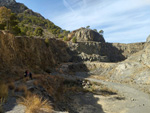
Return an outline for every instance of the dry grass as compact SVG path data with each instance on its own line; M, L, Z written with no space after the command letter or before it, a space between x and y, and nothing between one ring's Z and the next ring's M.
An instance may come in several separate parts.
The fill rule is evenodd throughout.
M59 90L60 85L62 87L63 78L61 77L56 76L44 75L34 75L34 77L37 81L36 80L35 84L38 84L44 87L48 92L50 94L53 96L55 96L55 95L57 91L58 88Z
M11 90L15 89L15 85L14 82L12 82L8 84L8 88Z
M8 86L4 83L1 81L0 82L0 113L4 112L3 111L2 104L3 106L3 104L6 100L8 96Z
M48 101L46 100L42 101L42 98L40 98L36 95L31 95L33 96L28 96L24 98L23 96L18 102L18 104L22 104L22 105L26 106L26 110L25 113L37 113L41 112L52 113L53 108L52 107Z
M85 88L85 90L86 90L93 93L98 94L105 96L114 95L118 93L118 91L114 89L110 88L107 86L103 84L95 82L91 82L91 85L90 86Z
M36 80L32 83L36 86L40 85L39 84L37 80Z
M8 95L8 86L4 83L0 83L0 99L3 99L1 98L6 99Z
M68 95L73 92L81 92L85 90L81 87L83 86L78 86L78 84L74 81L67 80L62 77L58 76L45 75L41 75L37 74L39 75L34 75L34 77L36 80L34 84L35 85L37 84L43 87L48 93L49 94L52 96L55 102L55 104L58 103L62 102L66 102L66 100L67 96L65 95Z
M1 98L0 101L0 113L3 113L3 107L2 107L6 100L5 98Z
M24 92L26 94L28 92L27 87L26 85L21 85L15 88L15 92Z

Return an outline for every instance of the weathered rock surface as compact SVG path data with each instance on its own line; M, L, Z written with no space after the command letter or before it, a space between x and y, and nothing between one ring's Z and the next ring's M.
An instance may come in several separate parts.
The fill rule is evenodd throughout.
M2 6L6 6L15 4L17 2L14 0L0 0L0 5Z
M105 46L102 46L102 53L109 57L109 58L111 62L115 62L122 61L126 59L135 53L139 52L139 51L143 50L144 46L145 48L145 43L143 42L139 43L131 43L127 44L119 43L107 43L103 45Z
M90 29L83 28L79 28L81 29L78 29L72 32L71 34L75 36L77 40L77 42L82 42L91 41L104 42L106 41L104 40L103 36L96 32Z
M117 81L123 83L131 83L137 85L137 87L145 91L146 92L150 92L149 88L150 84L150 45L148 42L144 49L132 55L126 60L122 62L116 63L108 63L96 62L92 62L78 63L70 65L68 69L76 73L76 75L80 75L78 76L84 75L87 77L93 75L95 75L101 77L107 78L108 80ZM81 71L82 73L79 73L79 69ZM83 72L87 72L85 73L83 74Z
M133 82L139 84L145 84L150 85L150 74L149 76L150 70L150 45L148 44L143 50L129 57L128 59L123 62L116 64L116 66L115 66L113 71L111 73L111 78L114 78L118 80Z
M13 13L18 13L16 14L21 13L25 13L31 15L33 15L38 17L45 18L43 16L38 13L31 11L33 10L27 9L29 8L24 5L24 4L16 2L16 0L0 0L0 6L4 6L8 8L9 10L10 8Z
M49 39L49 43L46 43L44 39L33 38L23 37L15 37L12 35L6 32L2 31L0 31L0 60L1 64L0 65L0 69L5 71L10 70L16 72L21 69L29 68L37 71L39 70L43 70L49 72L51 68L57 66L57 64L65 62L73 61L77 62L84 61L90 61L111 62L116 62L124 60L133 54L141 50L145 47L145 43L124 44L114 43L116 44L108 43L104 43L92 41L85 42L71 43L66 44L65 42L59 40L53 39ZM143 57L145 57L144 54Z
M116 62L125 60L127 58L133 54L143 49L145 45L145 43L135 43L129 44L113 43L104 43L92 41L86 41L88 42L84 42L70 43L69 41L68 45L71 51L70 50L70 55L71 53L72 57L71 61L92 61L109 62Z
M69 41L68 45L70 50L70 54L72 55L71 61L79 62L82 61L97 61L108 62L109 60L107 55L106 57L106 55L102 53L102 46L103 44L99 42L89 41L87 42L70 43Z
M4 6L10 9L11 9L12 12L17 13L22 13L27 9L28 9L24 4L18 3L14 0L0 0L0 6Z
M62 41L57 40L53 39L49 39L49 43L46 43L44 39L31 38L27 37L14 37L13 35L3 31L0 31L0 63L1 61L0 68L1 72L9 70L9 72L16 72L23 71L20 69L32 69L38 71L43 70L48 72L51 68L56 66L58 63L67 62L70 58L69 54L67 52L67 45Z

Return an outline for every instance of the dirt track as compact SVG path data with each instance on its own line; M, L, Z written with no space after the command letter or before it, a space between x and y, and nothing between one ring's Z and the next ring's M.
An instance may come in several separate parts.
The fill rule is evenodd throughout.
M107 101L110 100L101 96L96 95L94 96L101 99L97 102L103 106L103 108L104 112L109 113L116 113L114 112L123 113L150 113L150 95L131 87L132 86L129 86L122 84L110 82L102 81L104 80L100 80L88 78L87 79L91 81L100 83L104 84L108 87L112 89L117 90L119 95L125 98L126 99L118 101L114 100L111 102Z

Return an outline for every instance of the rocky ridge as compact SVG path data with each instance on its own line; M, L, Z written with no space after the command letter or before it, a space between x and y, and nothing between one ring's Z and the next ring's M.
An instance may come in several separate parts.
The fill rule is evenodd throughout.
M33 15L35 16L45 18L38 13L33 12L32 10L28 9L29 8L24 5L24 4L16 2L15 0L0 0L0 6L4 6L8 8L9 10L10 8L12 12L15 13L19 14L20 13L28 12L28 14Z
M70 33L69 36L74 37L72 36L76 37L77 42L82 42L93 41L100 42L104 43L105 41L102 35L101 35L97 32L96 32L93 30L84 28L80 28L80 29L75 30Z

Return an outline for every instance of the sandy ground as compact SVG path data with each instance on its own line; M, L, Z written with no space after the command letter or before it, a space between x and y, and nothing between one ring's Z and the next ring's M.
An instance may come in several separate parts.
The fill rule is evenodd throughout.
M116 97L112 96L106 97L98 95L93 95L96 97L94 98L99 98L98 103L99 104L101 105L104 111L104 112L109 113L150 113L150 95L138 90L133 88L130 86L125 85L117 83L102 81L104 80L99 80L88 78L87 79L91 81L100 83L104 84L108 87L112 89L117 90L119 98L120 97L122 97L117 99Z
M109 88L117 91L117 94L114 95L104 96L96 94L88 93L82 93L76 94L71 97L72 98L72 102L68 104L77 112L69 112L72 113L150 113L150 94L148 94L124 84L109 82L107 81L94 79L90 78L85 78L88 80L94 82L100 83L105 85ZM24 113L25 108L23 107L25 106L17 105L16 103L16 99L17 98L13 97L8 100L4 107L6 113ZM73 79L77 79L77 77L70 77ZM65 77L67 77L66 75Z

